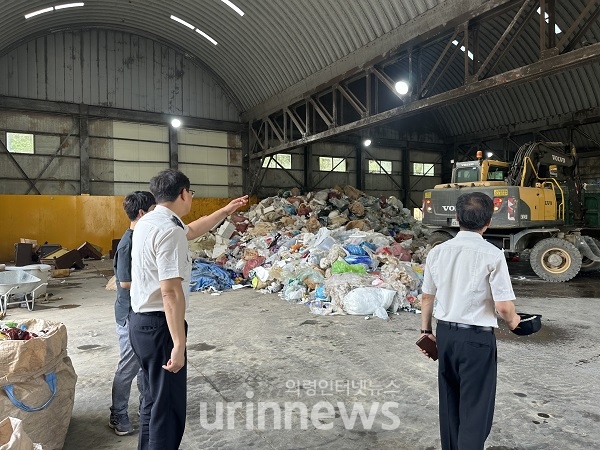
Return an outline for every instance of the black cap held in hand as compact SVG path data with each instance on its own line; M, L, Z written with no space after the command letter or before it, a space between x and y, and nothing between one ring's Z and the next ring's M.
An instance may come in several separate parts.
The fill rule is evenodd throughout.
M516 328L510 331L516 334L522 336L530 335L537 332L541 329L541 315L533 314L517 313L521 318L519 324Z

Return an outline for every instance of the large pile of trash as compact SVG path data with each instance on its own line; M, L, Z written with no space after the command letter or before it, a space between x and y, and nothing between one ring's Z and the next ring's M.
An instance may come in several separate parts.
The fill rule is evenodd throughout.
M350 185L301 195L298 189L282 192L279 196L267 198L247 211L234 214L217 229L191 242L190 247L195 257L190 288L195 291L230 289L234 283L250 282L253 288L266 293L276 293L289 302L307 304L315 314L348 314L373 315L386 319L389 311L393 313L401 309L419 311L419 289L422 281L423 263L429 248L426 244L427 232L396 197L370 197Z

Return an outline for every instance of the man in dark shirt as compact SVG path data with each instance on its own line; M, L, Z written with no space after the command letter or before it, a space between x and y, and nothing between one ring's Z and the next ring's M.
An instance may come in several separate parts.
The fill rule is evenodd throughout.
M144 388L138 360L134 353L129 340L128 317L131 307L130 291L131 285L131 259L132 237L135 225L140 218L155 207L156 203L153 195L146 191L136 191L126 196L123 203L124 210L131 222L129 228L125 232L118 245L113 264L116 278L117 294L115 305L116 331L119 337L120 358L114 378L112 388L112 402L109 426L118 435L127 435L134 431L127 413L132 380L137 374L137 383L140 394L140 404Z

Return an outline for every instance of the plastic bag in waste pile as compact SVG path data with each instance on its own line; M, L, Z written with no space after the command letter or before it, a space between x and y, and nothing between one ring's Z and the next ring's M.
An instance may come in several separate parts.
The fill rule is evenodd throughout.
M343 302L347 294L354 289L361 287L367 287L372 285L373 277L367 275L354 273L348 272L350 273L334 274L329 278L325 279L325 294L331 298L332 305L334 312L345 314Z
M234 283L228 271L216 265L201 259L198 259L193 261L190 283L190 291L203 291L211 287L213 287L218 290L222 290L231 289Z
M288 284L284 288L280 293L280 297L284 298L285 300L293 303L297 303L302 301L303 297L306 292L306 287L300 283L301 282L297 280L293 280Z
M347 294L343 301L343 306L346 313L356 315L368 315L372 314L383 319L388 319L388 315L386 311L392 304L396 291L374 287L363 287L355 289Z
M315 290L316 288L324 282L324 278L322 274L316 270L310 268L306 268L297 272L296 279L301 282L311 291Z
M331 269L331 273L334 274L348 273L349 272L353 273L366 274L366 266L362 264L348 264L345 260L338 260L333 263Z
M262 256L256 256L245 263L243 270L243 274L244 278L248 278L250 271L260 266L265 262L266 258Z

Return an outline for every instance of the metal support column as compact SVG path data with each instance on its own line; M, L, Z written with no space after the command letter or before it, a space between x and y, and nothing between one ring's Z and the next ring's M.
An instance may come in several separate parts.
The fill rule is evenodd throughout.
M401 149L402 151L401 171L402 175L402 201L405 207L409 204L410 198L410 155L408 145Z
M174 126L169 126L169 167L172 169L178 170L178 135L177 128L173 127Z
M249 134L247 131L241 133L242 157L242 184L243 194L249 194L250 190L250 156L249 158L250 150L250 143Z
M313 170L312 151L312 146L306 146L303 150L304 174L303 185L303 189L305 193L312 191L312 174Z
M89 160L89 122L87 105L80 105L79 130L80 165L80 194L91 194Z
M359 143L356 147L356 186L359 190L364 191L365 189L365 156L362 150L362 143Z

